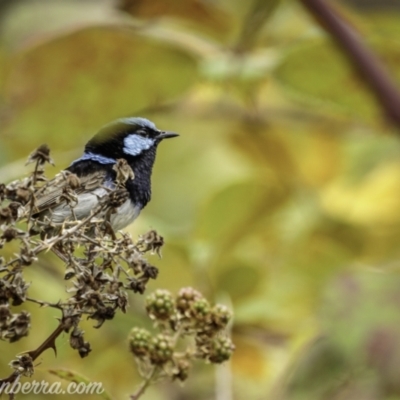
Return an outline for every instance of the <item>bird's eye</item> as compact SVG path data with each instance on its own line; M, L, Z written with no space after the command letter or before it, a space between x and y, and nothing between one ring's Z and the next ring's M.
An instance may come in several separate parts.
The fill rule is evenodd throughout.
M136 134L141 136L144 137L149 137L149 135L147 131L143 129L140 129L136 131Z

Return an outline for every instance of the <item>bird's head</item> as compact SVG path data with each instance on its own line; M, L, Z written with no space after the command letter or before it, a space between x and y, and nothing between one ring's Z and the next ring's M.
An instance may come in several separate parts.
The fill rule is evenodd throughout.
M154 123L144 118L136 117L130 117L128 118L122 118L110 123L105 126L86 144L85 153L95 154L107 158L111 159L139 157L149 152L153 153L160 142L164 139L170 138L178 136L178 134L157 129Z

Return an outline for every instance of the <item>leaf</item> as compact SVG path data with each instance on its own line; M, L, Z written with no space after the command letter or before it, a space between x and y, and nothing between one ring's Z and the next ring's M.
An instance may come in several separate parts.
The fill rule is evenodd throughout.
M232 262L232 264L226 265L221 273L220 272L217 278L217 285L218 291L227 292L234 301L238 299L252 295L256 290L260 283L264 278L259 270L250 265L241 264L240 262Z
M333 45L326 41L313 41L297 47L288 53L280 65L275 71L275 76L287 91L298 100L312 102L313 106L324 107L328 110L345 113L350 117L355 117L372 123L379 118L380 111L373 96L345 58Z
M242 238L247 236L267 212L272 213L274 209L280 206L285 196L285 192L278 187L272 185L264 184L252 181L248 181L230 185L219 192L211 199L199 219L197 234L200 240L207 240L210 245L221 255L227 251L232 251L234 247Z
M79 135L88 131L92 132L103 124L117 117L131 115L141 109L167 102L180 95L192 85L196 76L196 62L184 52L137 37L130 32L114 28L96 27L78 31L51 41L18 54L11 61L11 66L6 82L5 97L13 113L3 130L15 138L13 144L28 152L31 146L25 135L34 135L37 142L47 142L52 149L74 145Z
M321 194L321 203L326 212L341 219L366 227L389 226L400 222L400 214L398 205L398 201L400 194L400 164L396 162L382 164L371 171L362 181L352 185L344 179L338 179L325 188Z
M388 12L373 12L371 13L364 13L363 16L368 22L371 32L376 35L384 36L388 39L399 37L400 33L400 16L398 12L394 12L390 13Z
M237 45L237 49L241 51L249 48L253 45L260 31L266 22L271 16L279 4L281 0L253 0L253 4L244 21L241 34Z
M308 185L316 187L322 185L335 177L340 170L341 156L341 143L339 137L335 133L317 131L310 134L304 133L301 143L295 148L293 148L293 157L296 162L297 169L302 180Z
M400 143L398 139L395 135L390 136L386 135L370 136L366 135L361 142L357 136L348 138L344 148L345 156L343 161L346 172L346 178L349 183L354 184L358 184L377 168L379 168L382 164L398 160L400 156Z
M326 338L320 337L315 339L305 347L286 373L284 383L286 394L284 398L289 400L311 399L315 400L333 398L329 396L341 387L341 381L348 378L349 371L346 375L346 360L337 348Z
M7 59L7 55L5 50L3 46L0 45L0 94L3 90L3 87L5 75L6 65ZM0 102L4 101L3 100L0 96Z
M253 380L260 380L264 379L268 373L268 364L261 345L252 340L251 341L235 336L233 340L236 348L232 358L233 369Z
M258 168L264 166L265 170L266 182L275 181L276 178L281 182L292 182L294 174L296 173L293 157L289 150L287 140L288 136L282 133L282 128L278 126L247 123L235 129L230 138L238 151L247 156L249 160Z
M99 382L93 382L89 379L78 373L77 372L65 369L52 369L47 371L60 378L69 382L73 382L77 384L81 384L89 388L93 385ZM101 393L95 392L95 393L100 395L100 397L106 400L113 400L109 393L104 390L101 385L100 387L102 391Z
M61 32L65 33L71 31L94 25L121 22L123 14L118 12L113 6L113 0L97 0L96 2L85 0L81 0L79 4L72 0L55 1L39 0L28 2L15 2L9 6L2 21L2 39L10 48L17 48L38 41L51 39L54 35L58 36ZM46 24L42 24L45 19Z
M399 388L398 379L398 371L400 364L400 354L399 350L400 340L398 301L400 295L399 286L400 281L398 274L388 273L378 273L374 271L360 271L356 273L349 273L336 280L329 288L324 316L324 328L329 334L332 341L346 357L350 365L358 365L363 370L366 366L376 373L381 387L398 392Z
M195 23L203 27L207 27L220 32L226 31L231 23L227 15L222 8L218 6L217 2L207 2L199 0L155 0L151 1L143 0L122 0L120 3L120 8L137 18L154 18L176 17L185 19Z

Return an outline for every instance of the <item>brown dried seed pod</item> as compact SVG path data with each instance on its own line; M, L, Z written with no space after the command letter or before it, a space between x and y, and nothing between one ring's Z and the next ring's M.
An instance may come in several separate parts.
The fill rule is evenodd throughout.
M50 151L49 147L45 144L44 144L40 146L30 154L26 163L26 165L30 163L36 162L40 165L42 165L46 163L46 162L52 164L50 165L54 165L53 161L50 157Z

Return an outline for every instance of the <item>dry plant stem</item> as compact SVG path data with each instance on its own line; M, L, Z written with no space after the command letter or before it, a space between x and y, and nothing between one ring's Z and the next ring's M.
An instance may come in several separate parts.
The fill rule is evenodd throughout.
M375 95L389 118L396 126L400 128L400 94L394 82L385 67L380 61L374 52L369 49L361 37L340 15L337 10L333 7L325 0L299 0L309 11L333 37L358 70L360 74L369 86Z
M46 349L52 348L56 354L55 341L60 334L64 331L65 327L64 323L60 323L57 327L41 345L37 349L26 352L31 357L33 361L39 357ZM21 375L16 371L15 371L6 378L0 380L0 386L7 383L12 383L18 379Z
M37 181L37 174L39 166L39 160L36 161L34 172L33 175L33 181L32 183L34 187ZM34 198L33 195L30 201L31 207L27 221L28 225L30 223L32 216L33 210Z
M32 351L26 352L31 356L32 360L33 360L37 359L44 351L50 348L52 348L53 349L55 353L57 353L55 343L55 341L59 335L63 332L65 328L65 324L64 323L60 323L57 327L41 345L36 349Z
M130 400L136 400L140 398L145 392L148 387L152 382L153 379L156 375L160 367L154 366L148 376L141 384L136 392L130 396Z
M38 169L40 164L40 160L38 159L37 158L35 165L35 167L33 175L33 185L34 187L37 181L37 177Z
M98 209L95 209L90 216L80 221L78 224L71 228L64 231L62 235L55 236L51 238L46 240L42 243L35 247L32 252L36 255L45 250L51 250L54 245L62 241L70 236L77 231L84 225L88 223L89 221L103 210L104 206L99 206ZM20 261L19 257L10 261L4 265L5 268Z
M43 307L46 306L59 309L62 309L62 306L66 306L68 304L66 303L60 303L62 302L56 303L51 303L44 301L43 301L28 297L26 297L26 301L29 301L38 304Z

